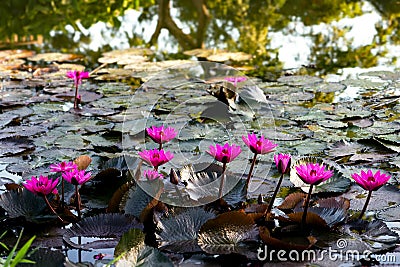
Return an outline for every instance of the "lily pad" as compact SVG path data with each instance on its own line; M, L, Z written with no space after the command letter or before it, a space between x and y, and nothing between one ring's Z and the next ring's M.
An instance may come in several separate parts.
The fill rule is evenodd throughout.
M281 83L288 85L295 86L303 86L320 83L323 81L321 78L313 76L302 75L300 76L293 75L291 76L283 76L278 79L278 82Z
M110 248L114 248L118 243L119 239L124 233L133 228L139 229L143 229L143 225L136 219L133 216L120 214L100 214L93 217L87 217L67 230L62 239L71 247L85 249ZM95 240L89 240L83 244L79 244L72 240L74 237L83 238L95 238Z
M211 219L204 224L201 228L198 237L198 244L201 248L204 251L211 254L228 254L235 253L247 256L249 258L255 258L255 254L257 242L258 230L252 218L244 213L236 211L222 213L214 219Z
M12 218L16 218L22 216L28 221L35 222L45 219L50 219L53 217L43 215L47 206L43 198L37 196L31 192L23 188L20 188L16 190L9 191L0 195L0 206L7 212L8 216Z
M381 210L393 206L400 204L400 190L392 185L385 185L378 190L372 193L372 201L369 202L367 209L370 210ZM353 185L348 192L347 192L341 196L350 199L350 209L356 210L360 210L363 208L368 193L358 185Z
M34 148L31 142L31 140L24 138L6 138L0 140L0 157L4 157L18 154L29 151L34 150Z
M188 208L190 209L185 209L178 213L166 219L161 219L158 225L161 231L157 235L158 240L161 242L160 247L161 250L165 250L177 253L198 252L202 251L197 242L198 233L202 225L207 221L215 217L215 213L208 212L201 208Z
M145 245L144 240L144 233L137 229L131 229L123 235L120 241L116 247L114 254L118 259L114 266L126 266L149 267L153 266L170 267L174 266L170 259L165 255L156 249Z

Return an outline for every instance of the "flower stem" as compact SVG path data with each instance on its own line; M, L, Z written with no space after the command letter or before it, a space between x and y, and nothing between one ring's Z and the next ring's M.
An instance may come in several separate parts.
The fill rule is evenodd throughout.
M219 191L219 199L223 198L222 197L223 191L224 181L226 168L226 164L224 161L223 166L221 181Z
M159 149L161 152L162 148L162 143L160 143L159 145Z
M79 221L81 218L81 209L80 211L81 200L80 195L78 189L78 185L75 185L75 194L76 208L78 216Z
M246 192L246 196L247 194L247 192L250 181L252 174L256 161L257 153L254 153L254 155L251 166L250 167L250 168L246 182L246 188L245 186Z
M362 210L358 218L361 219L362 219L363 216L366 210L370 200L372 194L372 190L370 190L367 197L366 201Z
M61 207L64 207L64 180L62 177L62 184L61 182L62 187L62 191L61 202Z
M274 192L267 209L265 213L266 214L271 212L273 205L274 201L276 197L282 182L284 175L283 173L282 173L279 180Z
M303 212L301 224L302 228L306 225L306 220L308 208L310 200L312 189L313 191L313 186L311 183L310 188L305 201L304 211Z
M43 196L44 200L49 208L57 217L62 223L66 223L65 222L56 212L49 202L46 196L44 194Z
M78 109L78 87L79 87L78 83L76 83L75 88L75 94L74 105L74 109Z

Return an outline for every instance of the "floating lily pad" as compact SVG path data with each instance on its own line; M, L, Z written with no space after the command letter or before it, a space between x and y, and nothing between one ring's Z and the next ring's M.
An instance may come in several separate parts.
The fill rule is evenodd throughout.
M67 230L62 239L71 247L85 249L110 248L114 248L118 243L119 239L124 233L133 228L138 229L143 229L143 225L139 223L139 221L132 216L120 214L100 214L93 217L87 217ZM76 237L91 238L95 238L95 241L89 241L80 245L71 239Z
M388 208L377 212L376 217L381 220L386 221L400 221L400 205L396 205L398 206Z
M294 75L290 76L283 76L278 79L278 82L281 83L288 85L295 86L302 86L320 83L323 81L321 78L312 76L303 75L299 76Z
M0 157L4 157L18 154L29 151L34 150L34 148L31 142L31 140L24 138L6 138L0 140Z
M43 198L37 196L31 192L22 188L10 191L9 191L0 195L0 206L5 209L9 217L16 218L21 216L25 217L26 221L37 222L43 220L50 220L56 218L53 216L46 216L44 212L47 206Z
M300 251L308 249L318 241L314 237L310 236L305 236L300 233L293 233L288 237L273 237L267 227L261 226L259 228L260 236L262 240L268 247L272 247L276 249L289 250L296 251Z
M399 205L400 201L400 190L392 185L385 185L378 190L372 193L372 201L369 202L367 209L370 210L381 210L391 206ZM358 185L353 185L348 192L342 195L344 197L350 199L350 209L356 210L360 210L363 208L368 193Z
M201 208L189 208L171 216L170 218L162 219L158 225L161 231L157 235L158 239L161 243L160 249L170 251L177 253L198 252L202 251L197 242L198 233L202 225L207 221L215 217L215 213L208 212Z
M56 62L60 62L71 61L76 60L81 58L82 57L78 55L61 53L53 52L55 53L45 53L39 54L29 57L28 56L28 60L33 61L37 61Z
M114 264L118 267L119 266L136 266L149 267L153 266L172 267L174 266L170 259L165 255L156 249L145 245L144 240L144 233L137 229L131 229L123 235L115 250L114 255L120 259Z
M207 56L207 60L211 61L220 62L231 61L239 61L237 62L244 61L249 61L253 56L249 54L247 54L243 52L218 52L211 55Z
M201 227L198 237L198 244L201 248L204 251L211 254L227 254L236 253L244 255L250 258L255 258L255 252L254 248L257 243L258 230L252 218L244 213L235 211L224 213L208 221Z

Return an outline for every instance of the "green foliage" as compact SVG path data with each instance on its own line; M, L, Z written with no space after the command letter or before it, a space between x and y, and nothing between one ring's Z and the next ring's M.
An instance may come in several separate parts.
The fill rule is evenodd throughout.
M28 251L32 243L35 238L35 235L31 238L17 251L19 243L21 239L23 233L22 229L21 232L14 246L5 259L4 258L0 258L0 264L5 267L14 267L18 264L23 263L29 263L34 264L35 262L24 258L28 255ZM1 246L8 250L7 246L4 243L0 242ZM0 237L1 239L6 233L5 231Z

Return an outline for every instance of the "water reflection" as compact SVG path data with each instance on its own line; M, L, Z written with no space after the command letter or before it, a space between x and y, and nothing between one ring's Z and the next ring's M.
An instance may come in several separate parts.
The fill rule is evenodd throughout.
M26 36L44 36L44 43L39 47L45 50L52 50L83 53L94 60L99 57L102 51L126 48L133 46L152 46L159 50L158 59L183 57L181 51L200 47L226 49L232 51L242 51L254 55L251 65L256 66L255 74L264 78L269 72L282 68L298 70L303 64L317 67L302 69L321 74L336 73L338 69L348 67L398 66L396 56L400 51L399 25L400 5L398 0L374 1L323 0L316 3L305 0L277 0L273 1L241 0L188 1L184 0L134 1L117 1L117 3L101 0L93 4L81 1L46 2L18 0L4 0L0 5L0 33L4 42L16 39L14 35L20 36L15 41L23 41Z

